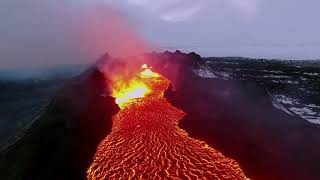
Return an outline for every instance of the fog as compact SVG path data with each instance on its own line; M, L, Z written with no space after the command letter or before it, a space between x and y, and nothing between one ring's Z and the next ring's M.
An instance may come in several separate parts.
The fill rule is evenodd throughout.
M157 1L145 0L72 0L61 1L47 0L30 0L26 1L12 0L1 0L0 5L0 69L8 69L51 66L67 64L83 64L92 63L101 55L107 52L113 56L124 56L133 55L152 50L172 50L179 49L183 51L194 51L204 56L236 56L290 59L320 59L320 25L318 21L320 2L315 0L302 1L296 0L206 0L161 0Z

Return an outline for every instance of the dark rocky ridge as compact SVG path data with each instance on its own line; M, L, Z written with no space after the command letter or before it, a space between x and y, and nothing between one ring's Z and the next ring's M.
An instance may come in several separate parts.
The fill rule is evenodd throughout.
M181 122L179 126L187 131L192 137L206 141L207 143L224 154L238 161L247 175L254 179L263 179L267 180L272 179L308 179L315 180L320 178L320 174L317 169L320 158L319 152L320 148L320 125L312 124L298 117L291 116L275 108L270 100L269 93L258 81L248 81L213 79L194 76L192 71L187 68L182 68L188 71L181 71L178 75L185 77L178 80L180 85L173 91L167 91L166 96L169 101L175 106L185 111L187 115ZM192 56L188 59L192 62Z

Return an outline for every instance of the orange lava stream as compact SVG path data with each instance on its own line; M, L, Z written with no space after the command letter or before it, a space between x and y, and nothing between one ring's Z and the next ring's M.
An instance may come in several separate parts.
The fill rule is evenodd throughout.
M201 141L192 138L183 130L178 127L178 122L185 116L184 112L170 105L163 96L164 92L168 87L171 82L164 77L160 75L142 79L151 91L143 97L132 100L124 106L113 118L113 124L112 131L99 145L94 158L93 162L87 171L87 179L189 179L228 179L232 180L239 179L244 180L246 178L236 161L225 157L219 152Z

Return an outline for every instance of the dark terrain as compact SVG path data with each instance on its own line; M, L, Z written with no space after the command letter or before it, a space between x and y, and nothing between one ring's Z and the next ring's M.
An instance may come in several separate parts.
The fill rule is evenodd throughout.
M21 69L13 70L0 70L0 144L0 150L15 142L16 139L23 135L33 122L38 118L48 105L57 92L67 80L83 71L84 67L80 66L65 66L61 67L38 69L29 69L25 70Z
M320 174L318 170L320 159L320 122L319 118L320 108L320 69L319 61L295 61L259 60L240 58L202 58L195 53L185 54L178 51L174 53L166 52L160 54L154 53L145 55L156 71L164 75L171 80L172 86L166 93L166 97L173 105L186 112L187 116L181 121L179 126L187 131L191 136L205 141L211 146L227 156L237 160L248 177L255 179L277 180L290 179L302 179L315 180L320 179ZM33 123L23 138L1 153L0 162L0 179L85 179L85 172L91 162L98 143L110 132L112 116L119 110L113 99L108 94L106 81L109 79L95 67L91 68L78 76L67 81L58 91L44 113ZM110 61L110 56L104 56L99 60L106 63Z
M239 58L209 58L204 62L200 60L195 69L185 70L178 74L185 77L175 91L167 91L167 97L173 105L185 111L188 115L180 122L180 127L188 132L191 136L205 141L226 155L238 161L247 175L254 179L306 179L315 180L320 178L318 170L320 143L320 128L319 123L320 111L319 107L320 103L319 94L320 83L319 74L319 62L313 61L303 64L288 61L243 59ZM274 98L278 95L286 96L296 100L291 102L287 99L282 101ZM306 110L303 112L297 111L300 109Z
M69 80L58 92L46 109L45 113L34 122L23 138L5 150L1 152L0 161L0 179L85 179L85 175L86 169L90 164L98 143L111 131L111 118L119 109L115 103L113 97L105 96L106 90L105 77L96 68L92 68L81 75Z
M31 119L35 119L43 110L50 101L53 95L55 94L59 84L59 82L53 81L14 81L9 82L1 81L0 84L0 115L1 119L0 124L1 129L0 134L0 145L6 142L7 138L13 135L20 129L29 124Z

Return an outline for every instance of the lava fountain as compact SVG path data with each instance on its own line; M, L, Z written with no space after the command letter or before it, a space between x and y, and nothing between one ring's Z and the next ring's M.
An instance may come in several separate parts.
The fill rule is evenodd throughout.
M91 165L87 171L87 178L90 179L228 179L233 180L237 179L244 180L246 177L237 162L224 156L219 152L209 146L204 142L189 137L187 133L178 127L179 122L186 114L182 111L170 105L164 97L164 92L170 86L170 81L163 76L152 71L147 65L143 65L140 73L123 83L119 82L114 85L113 94L117 103L121 109L113 118L113 126L111 132L99 145Z

